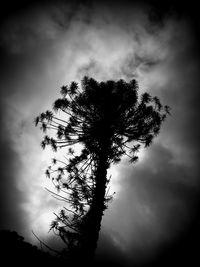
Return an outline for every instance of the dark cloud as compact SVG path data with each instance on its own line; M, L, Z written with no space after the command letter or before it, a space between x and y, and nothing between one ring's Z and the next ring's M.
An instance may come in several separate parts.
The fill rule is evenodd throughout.
M118 198L111 204L111 212L116 221L113 227L120 236L126 238L120 242L130 262L144 263L159 257L160 253L166 249L170 249L174 244L175 240L182 238L185 233L189 231L192 226L195 222L195 218L199 211L198 205L199 201L198 177L199 171L194 171L192 167L174 163L174 156L172 152L164 147L160 144L154 144L146 153L142 163L138 163L134 167L128 166L124 162L124 168L121 168L119 175L121 182L121 191Z
M1 106L0 112L1 116L0 121L1 126L0 145L0 170L1 174L0 183L0 193L1 201L0 199L1 206L0 204L1 211L0 228L7 229L11 229L16 230L20 232L22 228L26 225L26 221L24 218L24 214L20 207L21 202L26 201L20 190L16 186L16 181L18 178L18 171L21 167L21 163L18 158L17 153L13 150L12 145L8 137L7 129L4 128L5 125L3 120L7 118L4 117L5 111Z
M1 74L0 103L0 121L1 125L0 140L0 161L1 177L0 181L1 211L1 228L13 229L26 234L27 227L28 213L25 213L21 205L27 202L26 193L29 190L24 189L24 185L20 177L22 175L23 163L18 151L16 150L16 146L22 133L27 130L27 126L25 127L27 120L24 110L23 105L32 103L33 96L40 92L40 98L43 94L37 89L40 82L36 81L41 74L41 69L43 69L45 60L52 51L52 45L48 43L48 49L47 46L48 38L44 38L35 29L31 19L25 19L26 26L23 18L19 16L14 19L12 18L18 14L10 12L10 17L6 18L8 22L1 25L0 53L1 57L0 70ZM33 121L33 114L30 115L29 122L29 126ZM29 16L34 13L29 11ZM44 60L40 61L41 57Z
M112 233L105 230L101 231L100 237L99 239L98 246L97 250L96 257L97 262L99 262L103 265L110 266L115 266L120 267L125 266L128 264L129 264L126 253L121 249L115 241L114 237L116 237L120 238L117 232Z

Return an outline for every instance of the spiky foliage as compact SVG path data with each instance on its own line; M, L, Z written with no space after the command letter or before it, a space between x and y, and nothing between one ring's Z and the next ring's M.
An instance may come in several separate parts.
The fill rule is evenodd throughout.
M136 154L141 145L148 146L152 143L153 138L158 134L162 123L169 111L168 105L163 107L157 97L152 97L147 93L143 93L139 98L138 93L138 85L135 79L127 83L123 80L115 81L98 82L92 78L84 77L80 87L76 82L72 82L69 86L61 86L61 97L54 102L53 111L47 111L39 115L35 120L36 127L39 124L44 133L50 129L55 131L56 139L45 135L41 145L43 149L49 144L55 152L60 148L68 148L68 154L66 160L52 159L52 165L46 171L47 177L51 178L58 193L53 193L55 197L66 202L66 206L61 210L60 214L56 214L56 219L52 222L51 227L62 239L70 248L75 247L79 247L79 243L83 232L84 219L94 203L98 190L97 174L99 166L103 163L106 170L108 169L111 163L118 163L123 155L127 155L130 159L130 162L134 162L138 159ZM103 193L106 196L100 200L104 202L100 209L105 209L108 201L113 197ZM75 144L82 144L82 152L77 155L73 149ZM108 182L107 177L103 185L106 189Z

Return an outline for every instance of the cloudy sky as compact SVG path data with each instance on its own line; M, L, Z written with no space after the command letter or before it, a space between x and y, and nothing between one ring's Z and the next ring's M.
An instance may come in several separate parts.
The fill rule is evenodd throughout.
M44 174L53 154L50 150L42 151L40 145L42 134L33 124L33 119L41 112L52 107L52 103L59 95L60 86L74 80L79 81L85 74L99 80L116 79L123 78L128 81L134 78L139 82L140 92L148 91L152 96L158 96L163 103L171 107L173 113L165 122L160 133L151 147L139 153L140 158L138 164L130 165L124 158L119 165L111 167L112 181L111 191L117 191L114 200L110 205L103 218L101 235L97 253L100 257L127 264L146 262L153 260L188 234L195 223L199 198L199 113L199 67L200 67L198 31L199 27L197 19L191 9L155 5L145 2L139 4L128 1L103 1L99 2L89 1L52 1L48 3L29 5L8 10L2 15L0 31L0 120L1 124L0 139L0 164L1 176L0 181L1 215L0 228L16 230L30 242L35 242L30 230L34 230L42 238L47 241L51 238L48 232L50 221L54 218L53 213L63 205L54 199L45 191L44 186L51 187Z

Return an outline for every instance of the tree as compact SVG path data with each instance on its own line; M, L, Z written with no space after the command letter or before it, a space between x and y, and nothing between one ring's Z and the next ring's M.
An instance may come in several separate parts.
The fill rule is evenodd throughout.
M56 215L56 219L51 223L51 229L62 238L71 254L79 252L82 258L89 259L93 257L96 249L103 213L107 206L107 202L112 198L106 191L109 180L107 176L107 171L111 164L119 163L123 155L127 155L132 163L136 162L138 158L136 154L143 144L146 148L151 144L153 139L159 132L162 123L169 112L169 106L162 106L158 97L152 97L147 93L143 93L139 98L138 93L138 85L135 79L128 82L123 80L113 81L99 82L92 78L84 77L81 82L81 87L74 81L68 86L61 86L61 97L54 102L53 111L48 110L36 117L35 124L40 126L44 133L49 130L55 131L56 137L50 137L46 134L41 144L43 149L49 144L55 152L60 148L68 148L68 157L63 160L53 158L52 165L46 171L47 177L51 178L58 192L52 194L57 198L66 202L65 207ZM77 144L81 144L81 152L77 152L75 148Z

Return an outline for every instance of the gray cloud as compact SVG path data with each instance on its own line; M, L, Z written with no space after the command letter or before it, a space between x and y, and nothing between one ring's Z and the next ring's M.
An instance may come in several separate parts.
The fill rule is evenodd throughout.
M20 219L23 215L23 212L18 204L24 201L26 201L25 198L16 187L15 182L18 176L18 171L21 166L21 162L19 161L16 153L13 149L9 139L7 136L7 129L1 128L0 145L1 148L0 153L0 158L1 162L0 167L1 174L0 185L0 196L1 198L0 203L1 213L0 228L5 228L9 229L14 229L20 232L22 228L26 225L26 221ZM3 118L0 119L1 126L4 126ZM4 115L4 110L1 109L1 115ZM18 214L18 216L15 215Z
M106 226L114 231L113 235L119 243L121 248L130 261L147 261L151 259L161 251L164 246L172 244L175 239L180 237L196 214L199 197L199 191L197 185L193 181L198 179L198 172L194 172L193 168L179 164L173 163L173 154L167 149L160 144L155 144L146 152L145 159L141 162L134 166L128 166L124 161L124 167L120 169L119 174L121 187L121 191L118 197L110 205L110 209L104 222ZM111 216L112 223L109 221ZM119 237L114 233L118 233Z

